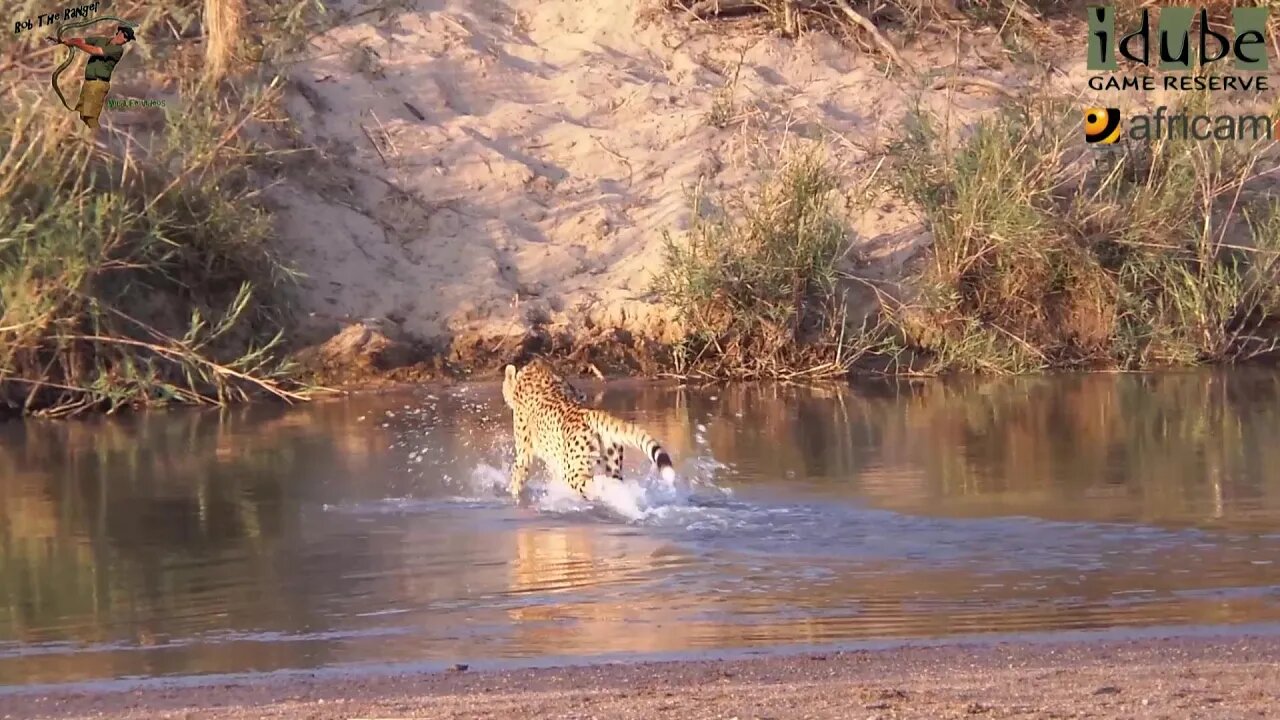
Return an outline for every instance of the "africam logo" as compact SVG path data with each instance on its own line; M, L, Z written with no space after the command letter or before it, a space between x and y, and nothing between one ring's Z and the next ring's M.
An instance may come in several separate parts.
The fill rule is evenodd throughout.
M1113 144L1118 140L1121 134L1121 116L1119 108L1109 107L1093 107L1084 109L1084 129L1086 142L1093 144Z
M1220 141L1273 142L1276 137L1277 125L1267 113L1222 113L1212 114L1188 112L1186 108L1171 108L1162 104L1146 112L1131 113L1123 128L1120 108L1113 107L1085 107L1083 128L1086 142L1095 145L1113 145L1123 137L1136 141L1148 141L1160 139L1205 141L1209 140Z

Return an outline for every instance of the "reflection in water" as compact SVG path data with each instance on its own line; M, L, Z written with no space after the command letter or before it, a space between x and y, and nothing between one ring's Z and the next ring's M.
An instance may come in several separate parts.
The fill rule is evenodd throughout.
M279 561L299 529L295 484L326 472L366 472L374 452L385 449L390 433L343 436L343 407L335 404L325 413L305 414L267 408L250 417L245 411L157 413L113 422L11 424L0 427L0 637L0 656L22 652L12 641L40 648L62 643L89 650L94 645L160 647L185 638L229 628L268 628L289 632L307 625L305 594L271 594L270 590L288 583L289 566ZM164 663L142 672L170 672L202 669L200 652L177 649L164 653ZM72 664L80 675L85 667L114 668L116 659L107 653L86 653L79 657L53 656L41 664ZM0 663L0 681L12 682L13 663ZM267 663L275 650L262 647ZM331 452L336 438L342 452Z
M609 388L600 402L629 419L641 420L673 452L680 473L735 490L730 500L673 502L630 524L598 511L536 512L507 505L492 470L509 464L508 416L492 386L363 397L296 408L262 406L223 412L169 412L84 422L0 424L0 685L105 677L306 667L345 662L590 655L983 632L1279 620L1280 474L1279 374L1237 372L867 384L848 390L809 390L772 386L696 389L631 384ZM647 472L639 453L630 453L629 476Z
M1280 474L1269 471L1280 458L1276 421L1280 374L1221 374L1097 375L976 383L963 387L927 386L904 402L889 399L868 403L867 424L877 430L878 470L862 482L862 490L886 507L925 513L947 498L946 514L1033 514L1041 517L1275 529L1280 489ZM893 477L902 466L915 464L926 485L913 496L896 492Z

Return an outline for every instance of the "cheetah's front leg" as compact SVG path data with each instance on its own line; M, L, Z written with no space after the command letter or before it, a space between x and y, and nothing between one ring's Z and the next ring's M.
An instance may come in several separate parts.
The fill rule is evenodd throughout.
M529 474L533 457L531 437L524 423L516 422L515 427L515 457L510 477L509 492L512 498L518 502L522 491Z
M523 488L526 482L530 469L530 462L525 458L524 460L517 460L513 466L509 486L509 492L512 499L518 502Z

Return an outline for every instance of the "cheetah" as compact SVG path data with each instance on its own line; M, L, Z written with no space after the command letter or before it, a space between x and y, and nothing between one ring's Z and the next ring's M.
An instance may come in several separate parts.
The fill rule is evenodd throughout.
M515 446L515 457L509 488L512 497L518 499L526 481L534 458L539 458L552 473L584 497L595 470L602 463L606 475L617 480L622 480L623 444L642 449L659 469L660 475L669 482L676 477L670 456L644 429L601 410L584 407L584 395L551 369L545 361L536 358L518 371L514 365L505 366L502 390L504 402L512 409Z

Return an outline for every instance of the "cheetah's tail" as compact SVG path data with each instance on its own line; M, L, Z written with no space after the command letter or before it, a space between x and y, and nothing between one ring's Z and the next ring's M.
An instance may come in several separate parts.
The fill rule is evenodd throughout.
M590 410L585 414L588 424L607 441L625 443L643 451L659 470L660 476L667 482L675 481L675 473L670 456L660 444L641 427L598 410Z

